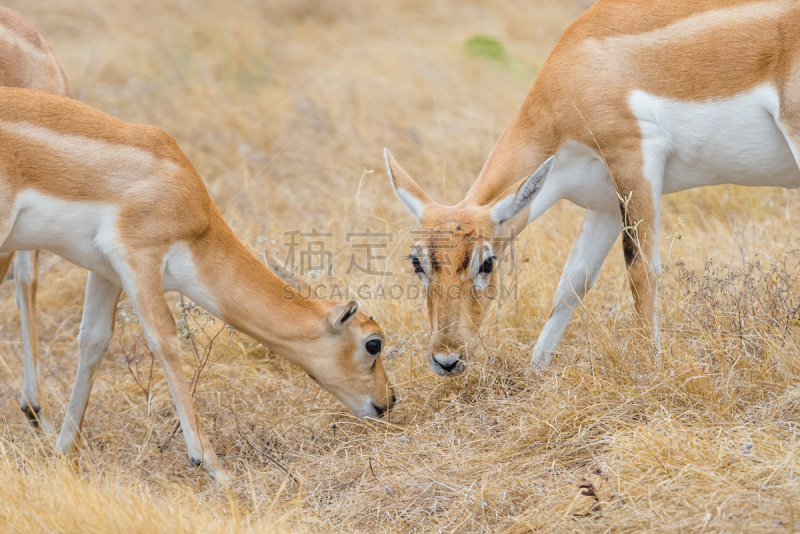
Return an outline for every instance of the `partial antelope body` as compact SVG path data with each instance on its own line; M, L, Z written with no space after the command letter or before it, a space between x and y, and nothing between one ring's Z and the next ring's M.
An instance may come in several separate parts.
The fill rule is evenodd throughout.
M429 317L434 332L429 353L434 369L441 374L458 373L490 299L479 290L493 269L492 257L501 255L505 241L498 238L517 233L562 198L588 209L582 230L564 267L552 312L534 347L532 365L547 366L577 305L594 283L606 256L620 233L637 313L658 341L655 286L660 264L657 237L661 195L701 186L723 184L800 187L800 3L793 0L676 0L601 0L566 30L538 75L524 103L499 140L465 199L454 207L436 205L387 152L387 167L397 194L426 230L450 231L452 238L447 248L461 252L451 263L463 267L462 284L479 289L474 297L456 300L429 290ZM458 268L444 268L426 260L442 255L442 244L420 241L412 258L416 270L429 281L454 283ZM542 168L539 179L517 182L535 171L553 154L556 158L551 171ZM523 198L525 188L536 190Z
M46 249L90 271L79 337L80 359L76 380L56 446L64 453L76 447L94 376L112 336L117 301L123 288L140 318L149 345L162 366L175 403L191 461L206 468L219 481L228 478L203 431L181 367L180 349L175 322L163 293L178 290L237 329L258 340L303 369L359 417L379 416L392 407L393 395L380 358L384 335L376 322L358 311L357 303L284 298L297 293L248 252L225 222L210 198L200 177L173 139L158 128L128 124L78 102L44 92L19 89L0 89L0 226L0 275L5 274L15 250Z
M34 28L21 14L0 5L0 86L37 89L71 97L72 91L64 73L51 49ZM38 392L38 350L35 303L38 280L38 251L19 251L14 262L14 277L17 294L17 303L20 310L23 342L24 374L20 403L21 408L31 423L40 426L48 433L52 432L52 426L41 408Z

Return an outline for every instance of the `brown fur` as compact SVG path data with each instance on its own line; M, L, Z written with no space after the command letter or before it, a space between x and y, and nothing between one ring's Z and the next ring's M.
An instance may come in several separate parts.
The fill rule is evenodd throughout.
M49 46L22 14L0 5L0 67L0 85L43 90L70 97L72 96L72 90L62 69Z
M50 48L29 22L19 12L0 6L0 86L36 89L48 91L68 97L72 97L72 90L62 69ZM38 282L38 251L24 251L18 253L15 280L17 288L17 301L20 307L26 368L20 406L30 422L48 432L52 429L38 403L38 345L36 323L36 294ZM4 277L14 255L10 254L4 267L0 266ZM28 267L23 274L22 264Z
M231 231L210 198L202 180L173 139L159 129L125 123L77 101L39 91L3 88L0 96L0 196L0 241L11 232L13 207L19 192L31 190L63 200L88 202L114 206L117 217L116 231L124 263L134 278L131 286L124 286L141 319L154 353L158 356L177 407L193 462L200 462L223 481L225 474L199 424L187 385L182 375L176 325L163 294L162 267L166 253L177 244L188 245L201 287L186 287L186 295L210 294L219 309L219 318L263 343L315 376L320 384L339 398L369 398L380 411L391 409L393 394L379 356L374 368L359 355L366 336L383 336L378 324L360 313L339 328L334 323L345 303L284 297L294 291L249 252Z
M463 201L453 207L435 206L425 210L421 223L424 229L436 228L444 222L470 223L482 206L485 213L511 186L530 174L569 139L597 149L604 159L620 196L626 197L633 191L625 216L626 226L638 225L636 231L623 233L629 276L637 310L645 325L655 324L655 275L652 269L653 247L657 246L654 195L643 175L643 160L639 127L626 98L634 88L656 96L680 100L701 101L731 97L769 81L778 89L782 104L781 116L790 135L800 143L800 3L794 0L680 0L672 2L657 0L601 0L567 29L544 64L524 102L501 137ZM429 306L431 317L455 317L458 305L444 298ZM528 221L527 213L520 214L510 226L518 233ZM494 235L495 227L483 221L484 235ZM471 315L469 325L480 324L481 313ZM690 24L681 25L684 18L699 16ZM389 162L392 168L400 168L392 158Z
M422 244L431 252L431 261L435 279L431 281L427 293L427 302L432 335L429 351L430 355L440 352L456 352L469 347L476 333L490 301L486 296L472 292L471 281L465 275L476 245L487 238L480 233L490 224L483 211L465 208L454 213L438 206L432 206L425 211L426 222ZM446 301L452 305L442 305Z

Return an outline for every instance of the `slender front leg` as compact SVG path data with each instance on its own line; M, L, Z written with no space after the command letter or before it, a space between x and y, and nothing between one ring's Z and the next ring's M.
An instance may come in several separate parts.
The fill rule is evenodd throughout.
M581 300L594 284L605 260L622 227L619 211L595 211L589 210L586 215L581 232L573 246L563 271L558 287L555 301L549 318L535 345L531 365L538 368L546 367L551 361L552 357L566 328Z
M78 370L64 421L57 442L57 450L65 455L77 448L81 429L96 370L99 366L112 338L115 319L116 306L121 290L119 286L92 272L89 272L86 288L84 308L78 337L80 356Z
M46 434L52 434L53 428L42 412L38 397L39 370L38 363L38 341L36 325L36 293L38 285L38 251L21 251L16 254L14 266L14 277L16 289L16 300L20 313L23 343L24 367L23 385L20 403L21 408L32 425L41 427Z
M230 480L226 471L218 459L202 428L189 387L181 366L180 348L176 324L173 316L164 296L160 261L151 261L137 264L132 276L123 277L123 285L139 316L151 350L157 357L163 369L174 401L192 465L204 467L218 483L226 483Z
M17 261L15 267L16 300L20 310L23 339L23 385L20 401L20 407L30 423L35 426L40 426L47 435L52 434L52 427L44 417L38 399L38 393L37 338L35 324L35 298L38 275L37 262L38 264L37 252L21 252L16 255ZM0 255L0 280L4 279L15 257L14 252L8 254Z

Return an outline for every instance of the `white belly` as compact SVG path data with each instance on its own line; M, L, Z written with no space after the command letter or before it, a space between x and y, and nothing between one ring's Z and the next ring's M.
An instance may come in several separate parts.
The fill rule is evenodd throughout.
M662 194L708 185L733 184L752 186L777 186L791 188L800 186L800 171L790 143L780 127L780 101L776 90L770 86L763 86L729 99L700 102L682 102L654 96L641 91L634 91L630 98L631 108L638 119L642 133L646 177L652 182L660 181L659 173L663 175Z
M56 198L31 190L27 190L17 195L14 207L12 229L0 246L0 253L27 250L44 249L50 251L127 289L135 287L135 275L128 266L117 233L117 213L113 206L101 203L69 201ZM185 242L175 242L166 252L161 266L164 291L181 291L213 313L219 308L212 294L201 281L198 275L190 247Z
M0 246L0 252L4 253L23 250L46 249L73 263L118 283L118 278L106 255L116 246L116 213L113 207L99 203L68 201L56 198L30 190L26 190L17 195L13 216L13 225L9 234Z

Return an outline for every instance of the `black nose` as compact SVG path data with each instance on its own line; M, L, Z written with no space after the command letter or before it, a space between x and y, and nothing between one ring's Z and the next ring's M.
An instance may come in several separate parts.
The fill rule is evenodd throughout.
M378 417L383 417L386 411L386 408L377 406L373 403L372 402L372 407L374 408L377 413Z
M444 363L434 356L435 363L446 373L451 373L457 370L458 365L462 362L460 358L453 359L452 362Z
M460 360L455 360L455 361L448 365L441 365L440 363L440 366L443 370L444 371L449 373L454 371L460 362Z

